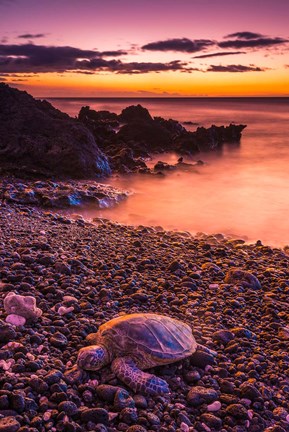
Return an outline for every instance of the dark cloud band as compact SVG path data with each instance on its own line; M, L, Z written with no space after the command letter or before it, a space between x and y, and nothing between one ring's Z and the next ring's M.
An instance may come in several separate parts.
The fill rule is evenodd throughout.
M207 58L223 56L234 55L242 54L246 54L246 52L244 51L224 51L226 52L221 52L205 54L192 57L198 59Z
M225 66L217 65L211 65L207 70L207 72L226 72L235 73L254 72L261 72L265 71L265 69L251 65L250 66L238 65L229 65Z
M258 37L260 38L250 39L244 39L228 40L217 43L220 48L232 48L236 49L249 48L265 48L274 46L287 44L289 41L288 39L286 39L278 37L273 38L267 37Z
M186 38L181 38L177 39L171 39L160 41L149 43L141 47L143 50L158 51L170 51L181 52L192 53L196 52L201 51L206 48L215 44L212 40L204 39L191 40Z
M259 33L257 33L246 31L242 31L244 32L238 32L230 34L224 37L227 39L231 38L246 39L244 40L256 39L264 37L265 36Z
M35 39L42 38L46 36L47 35L43 33L33 34L28 33L20 35L19 34L18 38L23 39Z
M47 46L30 44L18 45L2 45L0 47L0 72L13 73L34 73L57 72L78 71L90 73L100 71L105 71L123 74L138 74L151 72L174 71L189 71L191 70L186 63L177 60L165 63L141 62L129 62L125 63L118 59L114 59L108 60L102 57L119 56L126 54L126 51L108 51L100 52L89 50L83 50L76 48L67 46L63 47L51 47Z

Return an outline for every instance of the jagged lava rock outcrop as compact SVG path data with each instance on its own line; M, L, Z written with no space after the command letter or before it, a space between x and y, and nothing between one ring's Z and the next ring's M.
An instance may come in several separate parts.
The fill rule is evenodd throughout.
M79 114L79 118L91 131L94 135L100 148L108 155L112 169L122 172L143 169L140 158L146 158L154 153L158 153L172 151L182 154L193 155L201 152L210 151L221 147L224 143L239 142L241 137L242 131L246 126L231 124L228 126L217 126L213 125L209 128L199 127L193 132L186 130L180 122L172 119L167 120L160 117L152 117L148 110L140 105L126 107L119 115L105 111L96 111L92 110L88 107L83 107Z
M36 175L68 177L77 178L92 178L110 175L110 168L107 158L98 147L92 134L82 123L56 109L46 101L37 100L27 93L10 87L2 83L0 87L0 167L19 173L32 173Z

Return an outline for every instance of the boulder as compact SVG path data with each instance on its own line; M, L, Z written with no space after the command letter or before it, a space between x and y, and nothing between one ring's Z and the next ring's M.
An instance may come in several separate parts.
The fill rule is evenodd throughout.
M0 82L0 168L21 174L26 173L38 175L80 178L92 178L110 175L110 168L107 158L98 147L92 134L83 124L56 109L46 101L37 100L27 93L10 87Z
M130 106L122 110L121 114L119 116L119 120L122 122L128 123L143 122L152 122L153 120L148 110L140 105L139 103L138 105L134 106Z
M116 139L121 142L121 141L125 142L129 146L133 148L141 144L143 149L149 153L154 153L159 152L168 151L173 149L173 134L162 125L157 122L153 121L149 122L142 121L140 122L134 122L128 123L122 126L119 131L116 135Z
M42 312L36 305L36 299L31 296L25 296L19 295L13 292L9 292L4 299L4 306L5 312L10 315L17 315L26 319L33 321L37 320L42 314Z

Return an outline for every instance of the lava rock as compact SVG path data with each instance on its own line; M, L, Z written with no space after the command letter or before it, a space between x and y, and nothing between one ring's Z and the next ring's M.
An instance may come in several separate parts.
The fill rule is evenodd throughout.
M3 417L5 418L0 419L0 432L17 432L19 429L20 428L20 424L15 418L11 417Z
M74 119L54 108L49 102L35 99L24 91L20 91L0 82L0 97L1 101L0 114L0 140L1 166L13 167L15 172L23 173L27 172L49 176L54 175L84 178L110 175L110 169L107 159L98 147L92 135L86 127Z
M218 395L217 391L211 388L207 388L199 386L194 386L196 387L192 387L187 395L187 400L190 405L195 406L202 405L200 404L206 403L208 404L217 400L218 396Z

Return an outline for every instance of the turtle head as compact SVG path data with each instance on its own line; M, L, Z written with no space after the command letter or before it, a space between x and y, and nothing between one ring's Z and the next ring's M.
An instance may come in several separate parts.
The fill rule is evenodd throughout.
M100 369L110 362L110 358L109 354L107 350L104 346L98 345L92 345L83 348L79 350L77 361L78 366L82 369L87 370L95 371Z

